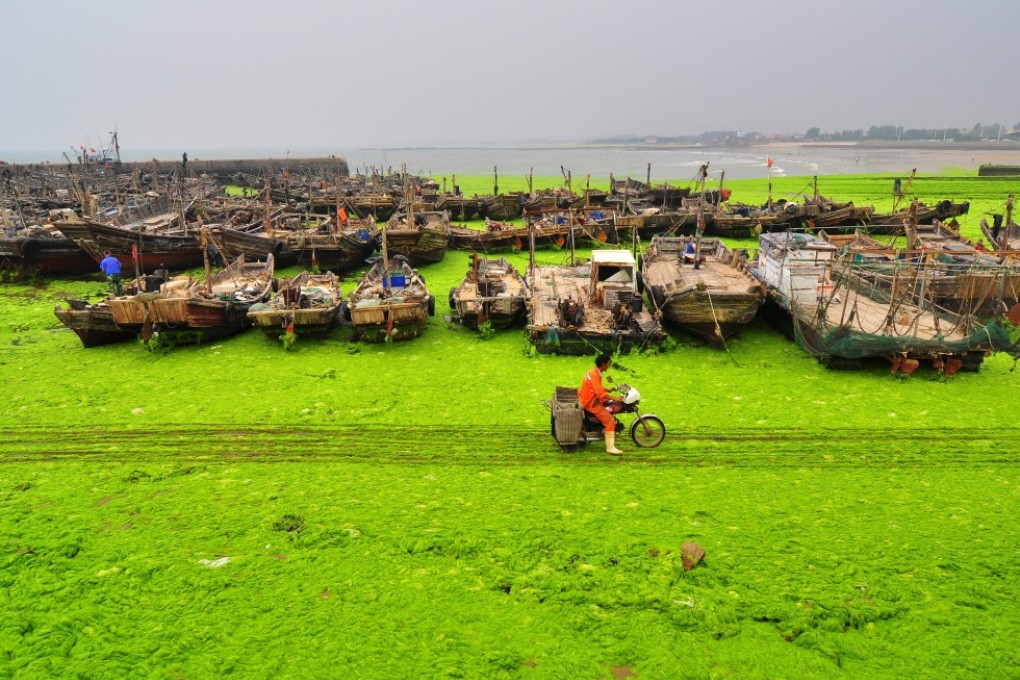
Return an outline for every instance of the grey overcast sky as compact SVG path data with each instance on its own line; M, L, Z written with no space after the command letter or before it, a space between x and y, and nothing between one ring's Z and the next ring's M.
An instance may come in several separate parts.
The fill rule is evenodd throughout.
M4 55L0 94L0 150L64 149L85 140L95 143L117 124L123 143L135 148L340 148L571 141L622 134L674 135L719 129L787 133L818 126L828 131L887 124L934 128L1020 122L1020 0L736 0L696 3L673 0L501 0L273 0L0 0Z

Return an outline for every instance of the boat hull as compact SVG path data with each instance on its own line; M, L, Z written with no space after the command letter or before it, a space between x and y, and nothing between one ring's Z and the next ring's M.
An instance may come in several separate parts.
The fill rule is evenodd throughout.
M160 267L178 271L201 266L204 260L203 249L194 235L158 235L134 231L89 221L58 223L57 228L71 239L97 263L104 257L104 252L109 251L120 260L124 272L130 271L133 266L133 251L138 253L139 269L150 271Z
M25 273L47 275L75 275L98 272L97 262L91 257L71 239L26 238L24 239L6 239L0 246L0 260L6 261L8 268L19 269Z
M114 320L112 312L108 309L102 309L89 306L84 309L63 308L58 306L54 310L55 317L66 327L73 331L78 337L84 347L88 348L133 340L136 336L135 331L118 326Z
M383 301L379 304L369 305L351 305L349 309L356 339L366 342L374 343L385 342L388 336L395 341L411 339L419 336L425 327L429 314L429 307L426 300L406 302Z
M400 255L406 258L411 265L415 266L428 263L437 263L444 259L449 240L449 232L444 228L438 229L422 228L420 229L387 229L385 235L389 256Z

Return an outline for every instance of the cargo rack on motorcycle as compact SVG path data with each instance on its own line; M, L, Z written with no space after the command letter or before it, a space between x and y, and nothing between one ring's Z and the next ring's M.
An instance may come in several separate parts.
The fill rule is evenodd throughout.
M576 444L581 436L583 419L583 413L579 401L577 388L571 387L557 386L551 404L552 415L555 428L555 438L560 444L569 445Z

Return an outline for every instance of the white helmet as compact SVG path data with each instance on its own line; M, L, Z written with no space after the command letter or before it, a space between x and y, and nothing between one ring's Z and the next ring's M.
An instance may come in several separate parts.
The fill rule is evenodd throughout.
M640 399L640 393L633 387L628 385L626 390L621 394L623 402L628 405L637 403Z

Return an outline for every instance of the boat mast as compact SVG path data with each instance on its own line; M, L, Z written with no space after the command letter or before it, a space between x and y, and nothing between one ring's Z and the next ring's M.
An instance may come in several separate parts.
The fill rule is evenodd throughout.
M904 198L905 194L909 189L915 177L916 172L916 168L911 170L911 171L905 184L894 193L892 209L892 212L895 213L902 198Z
M570 266L576 266L575 250L574 225L571 203L572 196L572 183L571 181L572 173L565 170L561 164L561 172L565 180L568 192L567 197L568 207L567 211L568 215L569 241L570 247Z
M12 196L16 212L17 212L22 228L26 228L28 226L25 220L17 190L16 185L12 183L12 178L10 170L8 168L5 172L6 185ZM4 217L4 222L5 226L9 226L7 219L7 213L5 208L0 203L0 212Z
M708 164L707 162L700 167L700 198L698 206L695 240L695 253L694 270L700 269L701 252L700 249L701 238L704 230L704 206ZM770 185L770 197L769 202L771 205L771 182Z
M917 233L917 215L919 200L915 198L912 202L908 212L907 218L904 222L904 229L907 240L909 250L921 250L921 245Z
M180 209L181 225L185 236L188 235L186 218L185 213L185 188L184 188L187 169L188 157L186 151L182 155L182 168L179 183L180 201L181 199Z
M406 220L408 228L413 229L414 227L414 208L413 204L414 200L414 193L412 188L411 188L406 169L406 162L402 166L402 171L404 183L405 199L407 206Z
M535 268L535 226L534 221L528 220L529 257L529 277L531 276Z
M200 235L200 243L203 253L203 259L205 278L205 285L207 292L212 293L211 280L211 265L208 248L211 237L208 230L202 226L201 218L199 216L198 227Z
M268 172L265 177L265 204L263 220L264 220L264 230L268 237L272 238L274 236L273 232L271 214L271 181Z
M1008 243L1011 226L1013 225L1013 220L1014 194L1010 194L1006 203L1005 223L1000 233L1000 241L999 250L1005 250L1008 248Z
M112 134L111 141L114 149L115 155L115 162L118 169L122 166L119 143L118 132L115 125L115 129Z

